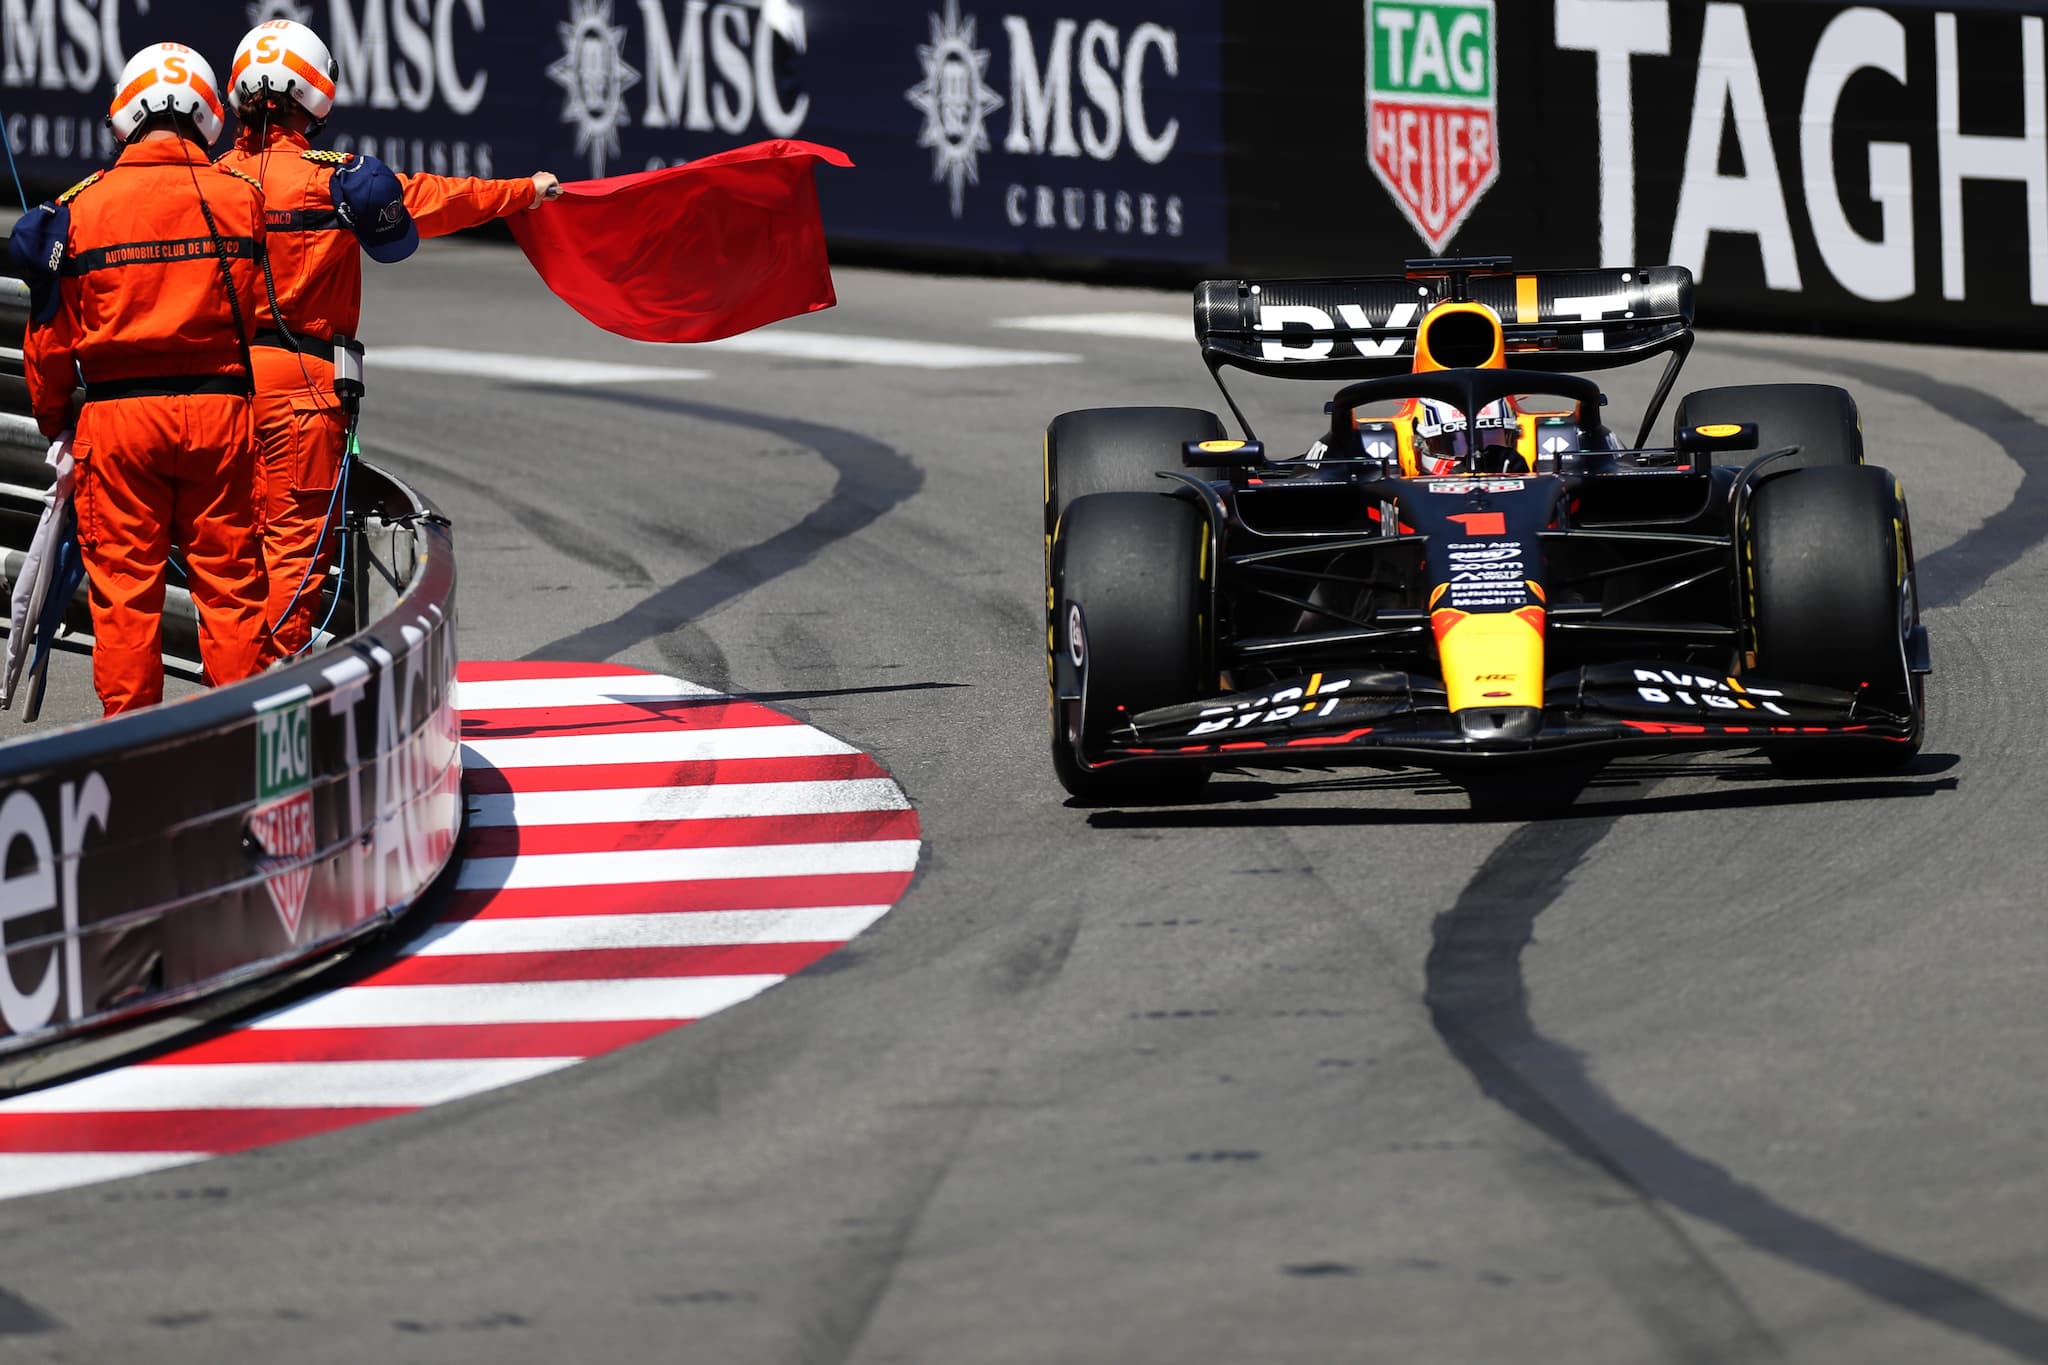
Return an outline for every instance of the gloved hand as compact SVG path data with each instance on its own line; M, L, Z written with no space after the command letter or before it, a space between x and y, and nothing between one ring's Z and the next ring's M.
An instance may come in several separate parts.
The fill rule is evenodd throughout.
M65 484L71 476L74 462L73 445L75 438L75 427L67 427L53 439L46 456L46 464L56 471L58 485Z

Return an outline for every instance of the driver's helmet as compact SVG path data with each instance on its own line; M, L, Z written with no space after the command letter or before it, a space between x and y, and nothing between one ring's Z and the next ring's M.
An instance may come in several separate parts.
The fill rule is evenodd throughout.
M1461 410L1440 400L1420 398L1412 422L1413 443L1420 474L1433 475L1475 471L1488 462L1471 458L1492 448L1504 448L1507 454L1515 455L1519 426L1511 401L1503 398L1483 407L1473 431Z

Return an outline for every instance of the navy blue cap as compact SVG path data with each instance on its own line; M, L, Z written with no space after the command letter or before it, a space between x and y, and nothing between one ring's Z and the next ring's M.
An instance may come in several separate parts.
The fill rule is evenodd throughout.
M8 242L8 255L17 275L28 285L31 297L31 317L36 324L48 323L54 316L60 303L59 277L68 239L69 208L46 203L24 213L14 226Z
M335 171L331 178L332 198L343 225L354 234L367 254L383 264L405 260L417 249L419 238L416 226L405 205L402 186L395 172L376 157L356 156Z

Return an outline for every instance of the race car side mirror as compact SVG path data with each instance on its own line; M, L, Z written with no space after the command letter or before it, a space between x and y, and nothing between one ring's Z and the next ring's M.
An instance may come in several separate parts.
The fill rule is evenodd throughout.
M1211 440L1185 443L1183 450L1183 465L1193 468L1244 469L1259 467L1265 463L1265 449L1262 442L1254 440Z
M1754 423L1720 423L1697 426L1683 430L1678 435L1678 450L1689 453L1706 453L1716 451L1747 451L1757 449L1759 444L1758 429Z

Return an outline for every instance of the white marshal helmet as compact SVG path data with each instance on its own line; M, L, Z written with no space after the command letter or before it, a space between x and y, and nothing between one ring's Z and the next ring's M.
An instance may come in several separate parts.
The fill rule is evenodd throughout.
M128 143L150 119L169 112L187 117L210 146L216 142L224 127L224 113L213 68L201 55L185 45L165 42L146 47L130 58L120 74L107 122L119 142Z
M328 47L307 25L279 18L259 25L247 33L236 50L231 76L235 104L244 109L260 106L269 97L283 97L293 101L317 122L324 122L333 108L339 68Z

